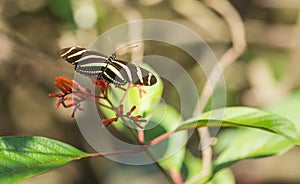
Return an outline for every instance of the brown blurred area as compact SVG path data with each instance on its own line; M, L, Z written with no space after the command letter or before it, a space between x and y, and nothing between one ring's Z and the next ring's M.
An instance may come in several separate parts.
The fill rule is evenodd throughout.
M70 111L62 108L55 110L56 99L49 98L47 94L57 92L54 84L54 77L61 76L73 77L73 67L61 60L58 54L59 48L75 45L87 46L99 35L110 28L135 18L151 18L169 20L185 25L200 35L209 45L218 58L230 45L230 32L222 17L216 14L201 1L191 0L184 1L180 0L136 0L132 1L102 0L0 0L0 7L0 102L0 136L17 135L44 136L65 142L87 152L94 152L82 136L76 124L75 120L70 117ZM244 54L232 65L228 69L225 74L228 93L228 105L243 105L261 107L269 105L284 98L299 87L300 29L300 0L232 0L231 2L240 13L246 27L248 48ZM25 184L50 183L78 184L83 183L105 183L109 184L128 183L166 183L164 177L154 166L132 167L121 165L104 158L75 162L24 182ZM300 183L299 167L300 163L299 149L296 148L283 156L241 162L232 167L238 183ZM197 77L197 73L193 71L191 66L191 73Z

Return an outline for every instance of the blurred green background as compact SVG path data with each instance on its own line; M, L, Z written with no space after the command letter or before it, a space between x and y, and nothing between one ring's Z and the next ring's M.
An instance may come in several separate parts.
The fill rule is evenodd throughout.
M229 29L223 19L200 1L190 0L136 0L132 1L120 0L0 0L0 7L0 101L0 135L37 135L53 138L70 144L82 150L93 152L82 136L74 120L70 116L70 111L62 108L55 110L56 99L49 98L47 94L56 92L53 82L55 76L73 76L73 67L60 59L58 54L59 48L76 45L88 46L98 35L115 26L137 18L144 19L160 19L173 21L186 26L200 35L209 45L218 58L231 46ZM238 105L253 106L272 110L296 121L300 120L299 110L300 106L299 84L300 70L300 0L284 0L232 0L231 2L240 13L246 27L248 48L244 54L226 71L225 76L227 87L227 105ZM161 183L166 182L163 175L153 166L127 166L115 163L105 158L78 161L42 175L31 179L23 183L29 184L44 183L62 183L66 184L95 183L115 184L122 183ZM237 183L300 183L300 166L299 147L281 156L245 161L236 164L232 167ZM199 72L194 70L195 66L179 56L175 56L175 60L185 67L195 79L200 76ZM174 102L174 107L178 106L173 98L177 98L171 86L166 85L163 96L168 100ZM171 57L175 53L167 48L163 48L164 54ZM197 141L191 145L197 147Z

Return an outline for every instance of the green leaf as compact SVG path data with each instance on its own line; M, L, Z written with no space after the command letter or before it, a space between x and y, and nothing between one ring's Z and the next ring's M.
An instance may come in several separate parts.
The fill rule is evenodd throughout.
M238 161L253 158L257 158L264 157L281 154L285 152L295 146L287 139L281 136L257 129L243 128L238 129L230 129L222 131L218 136L218 143L214 148L217 153L220 153L218 157L214 162L214 174L220 170L233 164Z
M196 157L190 153L188 150L185 155L184 162L184 168L183 172L186 173L186 181L190 180L191 179L196 175L201 172L202 168L202 161L201 159Z
M88 156L88 154L81 151L71 146L64 143L46 138L40 137L34 137L8 136L6 137L0 137L0 158L1 162L0 167L0 183L11 183L9 184L19 183L24 180L33 176L46 172L70 162Z
M143 114L144 117L146 117L155 109L157 104L158 104L161 99L162 94L163 90L163 84L160 78L158 76L157 78L157 82L155 85L151 86L142 86L142 89L146 91L146 94L142 94L142 98L140 98L140 90L137 88L131 88L129 91L128 98L123 102L127 102L129 106L133 106L134 105L137 107L135 111L136 114ZM156 73L149 66L143 63L141 66L146 69L152 72L152 73Z
M172 169L180 172L183 162L185 155L186 148L185 145L188 139L187 131L181 131L183 132L178 132L172 135L163 141L157 144L152 146L149 150L153 156L158 155L157 157L162 154L161 158L165 158L159 162L164 168L168 169ZM181 116L175 109L170 106L166 104L158 104L152 113L149 123L145 127L145 142L149 142L156 137L163 134L163 133L170 132L174 131L179 123L182 122ZM161 151L160 154L157 150Z
M235 179L233 174L231 170L227 168L221 170L216 174L214 175L210 182L207 183L209 184L235 184Z
M187 173L186 174L186 181L190 181L198 174L202 171L202 161L201 159L196 157L193 155L188 151L187 150L184 161L184 167L185 165L183 172ZM198 184L204 183L213 184L233 184L235 183L233 174L232 173L230 169L222 169L222 170L213 176L211 175L204 177L196 182Z
M207 112L203 114L198 118L188 119L183 125L179 126L176 130L177 131L196 128L204 126L213 127L247 127L265 130L282 136L290 140L295 144L300 145L300 136L294 124L289 120L276 114L261 110L253 108L245 107L228 107L224 109L219 109Z
M131 87L128 92L123 101L124 109L124 113L128 112L133 106L136 106L136 108L132 114L133 115L142 115L144 119L148 119L149 121L150 116L149 116L156 107L156 106L159 102L160 101L163 89L163 84L160 78L157 78L158 80L156 84L152 86L141 86L140 88L136 87ZM109 98L115 106L118 106L120 101L122 98L124 94L124 90L117 88L112 87L109 91ZM115 116L115 112L109 109L101 107L101 110L106 117L109 118L114 118ZM128 129L124 127L121 120L118 120L118 122L112 124L120 131L127 131ZM153 72L154 73L155 73L148 65L144 64L142 66L148 70ZM144 90L147 93L142 93L142 99L140 96L140 89ZM100 100L100 102L106 105L110 105L108 103L103 100ZM127 88L127 86L124 87Z
M300 90L297 90L291 94L286 98L280 101L266 107L265 108L269 111L276 113L294 122L298 130L299 133L300 131L300 115L299 111L300 107Z
M49 10L50 10L52 14L61 20L65 22L73 24L73 14L71 2L70 0L63 0L65 1L57 0L50 0L52 1L48 1Z

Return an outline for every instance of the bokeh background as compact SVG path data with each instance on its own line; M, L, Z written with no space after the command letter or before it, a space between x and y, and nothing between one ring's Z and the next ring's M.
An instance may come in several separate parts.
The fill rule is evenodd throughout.
M231 45L230 31L223 18L214 12L201 1L191 0L82 0L0 0L0 7L0 135L35 135L53 138L70 144L82 150L93 152L82 136L74 120L70 116L70 111L65 109L55 109L56 99L48 98L48 93L57 92L53 84L54 77L63 75L71 78L73 74L73 67L59 59L59 48L76 45L87 46L100 34L113 27L134 19L160 19L173 21L186 26L200 35L208 44L216 56L220 57ZM300 65L300 0L230 0L231 4L239 11L245 26L248 47L244 54L226 70L225 77L227 88L227 105L241 105L265 108L281 113L296 121L300 121L300 93L299 89ZM116 163L104 158L99 158L75 162L40 176L33 178L23 183L30 184L45 183L43 184L62 183L66 184L93 183L115 184L122 183L162 183L166 182L163 175L159 172L155 166L127 166ZM300 183L300 153L299 148L295 148L284 155L240 162L232 167L237 183ZM187 68L194 77L198 75L188 61L177 56L174 59ZM176 94L166 85L163 96L170 101ZM168 47L158 48L158 53L162 51L166 55L171 57L175 54ZM149 52L156 49L150 47ZM173 106L179 105L174 102Z

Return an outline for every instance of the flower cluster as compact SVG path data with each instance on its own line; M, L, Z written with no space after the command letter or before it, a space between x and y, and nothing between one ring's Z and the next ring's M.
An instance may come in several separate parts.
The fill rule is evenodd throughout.
M61 105L66 108L73 108L71 116L73 117L77 110L85 110L80 106L81 102L86 101L92 101L101 107L109 109L115 112L115 117L107 119L102 119L103 127L106 127L120 119L124 122L127 120L131 120L137 127L141 128L140 123L145 122L147 121L143 119L141 115L132 115L137 106L132 106L128 112L124 112L124 107L123 102L126 95L128 91L131 87L137 87L134 85L128 84L127 88L118 87L124 91L122 98L119 102L119 104L115 106L112 102L108 95L108 92L110 88L110 84L102 80L97 79L93 77L91 80L95 86L99 89L100 93L99 95L93 94L89 88L85 88L83 87L75 81L64 77L56 77L55 80L55 84L57 88L61 91L61 93L53 94L49 94L50 97L55 97L59 98L55 108L59 108ZM140 96L145 92L139 85Z

